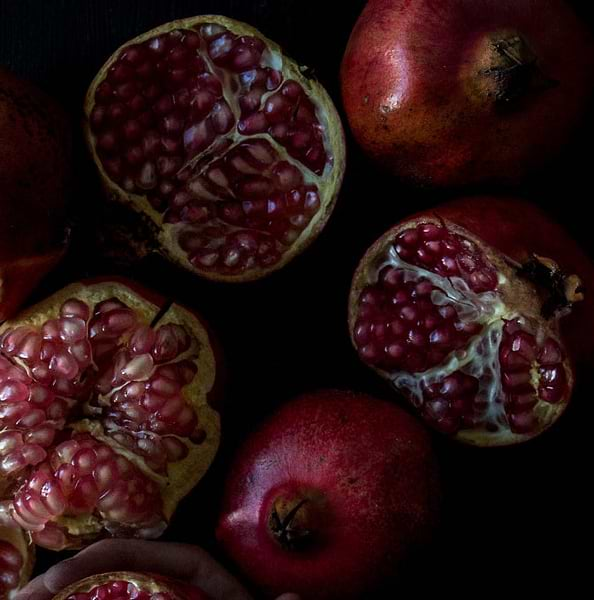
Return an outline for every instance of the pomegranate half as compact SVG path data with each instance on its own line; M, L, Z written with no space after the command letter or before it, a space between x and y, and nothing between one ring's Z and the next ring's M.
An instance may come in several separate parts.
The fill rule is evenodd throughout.
M225 550L260 591L270 597L286 592L295 592L304 600L343 600L370 597L379 586L387 587L413 549L427 540L437 516L440 495L437 474L428 434L418 421L395 405L365 395L342 391L323 391L303 396L286 404L248 439L238 453L227 483L217 535Z
M393 173L416 183L439 186L469 185L487 182L516 183L560 153L586 113L594 84L594 41L586 25L578 20L567 0L369 0L352 33L342 62L341 77L344 108L355 137L368 154Z
M362 360L404 393L427 423L461 441L478 445L507 445L533 438L556 421L568 404L574 384L576 361L593 361L594 297L594 265L564 230L535 206L519 200L487 197L458 200L410 217L391 228L367 251L355 273L350 294L349 323L352 340Z
M209 596L198 588L157 575L127 572L109 572L88 577L73 584L55 596L53 600L209 600Z
M2 151L0 158L0 322L11 316L18 308L43 276L57 264L65 251L68 234L65 218L65 205L70 176L70 130L64 115L52 100L31 84L0 68L0 147Z
M20 530L11 528L7 528L0 526L0 600L10 600L16 593L29 579L33 568L34 558L33 546L29 542L27 534Z
M35 544L54 550L79 547L105 535L152 538L161 534L180 500L194 487L207 470L217 450L220 436L219 414L211 407L219 367L207 329L195 314L132 283L120 279L72 284L0 327L0 523L29 531Z
M279 46L246 24L220 16L208 15L171 22L137 37L116 51L101 69L89 88L85 104L87 141L109 195L145 216L154 231L159 251L188 270L211 279L227 281L254 280L284 266L319 234L334 206L343 176L345 157L343 130L337 113L326 91L292 60L284 56Z

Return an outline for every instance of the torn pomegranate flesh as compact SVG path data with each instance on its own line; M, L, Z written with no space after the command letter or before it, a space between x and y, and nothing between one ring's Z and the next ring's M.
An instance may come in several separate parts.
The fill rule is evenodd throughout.
M24 565L22 556L18 550L10 543L6 541L0 540L0 598L6 598L9 592L16 589L19 586L21 571Z
M174 596L165 592L151 592L143 589L136 584L131 582L120 580L116 580L97 586L86 592L79 592L71 595L65 600L122 600L126 599L133 600L174 600Z
M404 230L396 236L378 270L377 281L364 288L359 298L353 339L364 362L389 374L395 386L406 393L425 418L437 429L453 434L462 429L481 428L493 432L509 429L516 434L530 433L539 427L536 408L540 403L555 404L567 398L569 385L562 346L546 332L538 331L521 315L508 315L500 297L497 271L475 242L449 231L443 224L423 223Z
M323 127L315 105L298 82L283 77L282 58L256 37L236 35L220 25L204 24L193 29L177 30L125 48L110 68L104 81L97 87L90 122L98 155L108 176L128 193L145 195L166 224L174 226L177 243L195 268L230 274L258 268L270 268L299 237L321 207L317 179L333 161L326 148Z
M184 439L200 444L205 436L194 411L183 396L183 388L194 380L197 370L193 360L197 356L190 335L182 326L172 323L152 327L141 320L136 312L114 297L91 306L78 299L70 299L61 306L60 315L37 328L24 325L7 330L0 339L0 475L26 479L9 510L19 525L34 532L38 543L50 547L65 543L64 533L52 523L58 516L96 515L106 523L106 528L152 526L161 520L161 500L157 486L129 461L87 434L66 434L62 431L70 420L85 417L100 422L106 437L140 457L148 467L157 473L166 473L167 464L182 460L189 452Z

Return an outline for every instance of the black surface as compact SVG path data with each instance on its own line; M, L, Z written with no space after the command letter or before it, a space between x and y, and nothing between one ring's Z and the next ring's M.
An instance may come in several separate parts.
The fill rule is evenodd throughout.
M73 203L75 232L73 249L64 265L50 278L37 296L85 276L119 270L201 311L218 333L226 352L230 374L224 450L206 479L181 506L166 538L202 544L217 554L212 535L218 499L226 463L235 445L274 407L297 393L327 386L351 388L390 398L391 392L359 362L350 345L346 325L346 303L350 279L359 257L373 240L404 215L447 198L449 194L412 192L370 166L349 142L349 167L339 206L321 238L306 254L266 281L240 286L222 286L199 280L151 258L132 268L117 268L101 258L86 232L100 197L96 176L79 138L76 157L79 178ZM564 418L546 435L521 447L492 451L461 447L437 436L435 440L443 470L446 497L444 523L427 555L405 576L402 586L422 594L431 591L464 596L550 592L560 587L567 598L587 580L586 558L590 553L587 529L591 526L590 455L591 394L585 381ZM200 1L130 0L0 0L0 63L38 83L65 104L77 133L83 96L90 81L109 54L129 38L169 20L202 13L219 13L250 22L285 47L296 59L312 67L337 101L337 68L351 28L364 2L360 0L334 3L317 0ZM592 253L594 246L591 224L584 218L590 196L590 145L583 141L582 152L557 165L550 178L527 186L519 192L547 206ZM40 552L38 572L62 557ZM591 137L591 128L583 129L584 141Z

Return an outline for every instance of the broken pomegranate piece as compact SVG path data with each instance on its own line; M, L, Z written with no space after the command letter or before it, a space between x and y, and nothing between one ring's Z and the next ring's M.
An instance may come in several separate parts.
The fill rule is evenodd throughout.
M512 200L477 199L457 202L405 219L376 242L363 258L354 277L350 303L351 338L362 360L392 382L393 386L406 395L423 418L436 429L468 443L480 445L505 445L533 438L557 420L569 401L575 378L574 362L580 352L586 356L588 342L575 345L575 322L566 318L572 309L585 318L587 307L583 299L579 277L565 275L555 260L591 280L594 267L562 229L532 205ZM534 235L522 225L530 222Z
M108 60L90 87L86 102L88 143L109 193L148 217L153 224L161 252L189 270L212 279L236 281L257 279L284 265L318 235L332 211L344 171L344 140L339 118L327 93L317 82L304 76L298 66L284 55L277 45L246 24L221 17L207 16L173 22L149 32L124 45Z
M107 281L70 286L0 328L0 473L7 484L0 489L0 522L28 530L37 544L52 549L80 546L102 535L157 537L164 529L177 503L202 477L216 453L220 432L218 415L208 404L216 380L217 364L206 329L194 314L175 304L167 304L134 284Z

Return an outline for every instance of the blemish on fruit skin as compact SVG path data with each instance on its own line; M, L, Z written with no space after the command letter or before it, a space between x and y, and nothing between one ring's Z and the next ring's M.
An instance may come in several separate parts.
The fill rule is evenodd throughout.
M366 106L369 102L369 95L365 95L363 99L363 102Z

